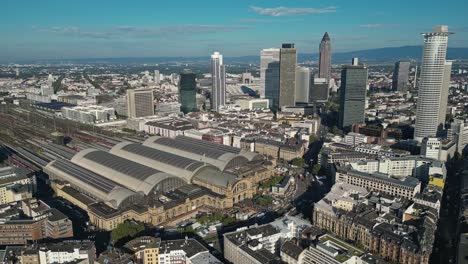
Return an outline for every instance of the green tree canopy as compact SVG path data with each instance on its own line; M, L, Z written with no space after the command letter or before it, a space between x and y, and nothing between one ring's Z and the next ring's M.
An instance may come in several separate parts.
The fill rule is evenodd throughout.
M133 237L139 233L140 233L145 230L145 226L142 224L133 223L129 221L120 224L118 224L116 228L112 230L111 234L111 238L114 243L128 237Z
M321 165L319 164L315 164L312 169L312 173L315 175L316 175L320 172L321 168Z
M291 163L293 165L299 167L303 167L305 164L305 162L303 158L296 158L292 160Z

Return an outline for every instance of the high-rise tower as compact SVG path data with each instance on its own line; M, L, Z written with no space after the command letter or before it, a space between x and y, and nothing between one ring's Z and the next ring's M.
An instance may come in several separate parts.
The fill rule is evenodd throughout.
M198 110L197 108L196 95L196 74L189 72L183 72L180 74L179 87L179 101L181 105L181 111L184 113L194 112Z
M128 117L131 118L150 116L154 115L154 105L153 101L154 97L153 94L153 90L149 89L128 89L127 92L127 99Z
M395 66L393 74L392 87L393 91L397 91L403 93L407 91L407 88L409 76L410 62L404 61L400 61L396 63L395 62Z
M296 69L296 80L295 95L295 99L296 103L308 103L309 101L309 92L310 78L311 72L310 74L310 69L306 67L297 66Z
M280 53L280 49L276 48L271 48L267 49L262 49L260 56L260 88L259 93L261 98L266 98L271 99L276 96L273 94L277 94L279 90L279 67Z
M294 46L294 44L283 44L280 50L280 70L279 81L280 79L279 88L279 97L278 101L277 110L284 106L294 106L295 104L296 73L297 59L297 50Z
M319 78L324 78L328 81L330 80L331 76L331 41L327 31L323 37L320 44L319 49Z
M344 66L341 75L340 100L339 123L339 128L347 130L352 125L356 123L363 123L365 120L365 104L367 88L368 73L368 69L364 66L357 64L357 60L353 59L353 65Z
M225 67L223 64L223 56L219 52L215 52L211 56L211 69L212 79L211 102L211 109L214 111L219 111L220 107L225 105L225 94L226 88L225 71Z
M436 136L439 129L445 121L445 113L442 118L441 110L445 112L443 103L447 101L448 92L445 92L449 83L450 75L449 66L446 61L446 56L448 41L448 36L453 33L448 32L448 26L436 26L433 32L423 33L424 39L424 46L419 85L414 139L420 142L426 137Z

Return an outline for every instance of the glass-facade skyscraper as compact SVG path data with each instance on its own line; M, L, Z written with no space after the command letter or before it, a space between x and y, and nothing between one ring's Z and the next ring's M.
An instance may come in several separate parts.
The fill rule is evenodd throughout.
M312 75L310 80L309 95L309 102L311 103L316 102L323 103L328 101L329 97L329 85L326 79L324 78L313 78Z
M268 49L264 49L261 51L260 72L261 85L259 93L261 98L263 96L267 99L269 99L269 104L271 109L275 110L278 108L279 90L280 63L280 49L276 48L272 48Z
M212 79L211 102L211 109L216 112L219 111L220 107L225 105L226 82L225 75L225 67L223 64L223 56L219 52L215 52L211 56L211 69Z
M260 88L259 93L261 98L272 98L272 91L276 91L279 90L279 70L280 50L277 48L270 48L261 50L260 57Z
M392 90L395 91L402 92L406 92L408 83L410 66L410 62L404 61L400 61L396 63L395 62L395 66L393 74L392 85Z
M448 37L451 33L448 30L448 26L436 26L434 32L424 33L424 45L418 93L414 139L420 142L426 137L436 136L441 127L445 121L445 111L448 93L450 74L450 70L446 69L452 65L446 62L446 56L448 41Z
M341 129L348 130L350 126L356 123L363 123L365 120L365 105L367 88L368 70L366 66L356 65L348 65L343 67L341 74L340 100L339 121L339 126Z
M197 107L196 96L197 92L196 81L196 74L188 72L184 72L180 74L179 87L179 101L181 105L181 111L184 113L194 112L198 110Z

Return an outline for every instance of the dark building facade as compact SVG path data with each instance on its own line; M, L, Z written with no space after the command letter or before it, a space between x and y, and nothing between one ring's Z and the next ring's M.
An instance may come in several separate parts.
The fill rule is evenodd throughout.
M407 87L409 75L410 66L410 62L402 61L400 61L395 63L394 74L393 72L392 89L394 91L403 92L407 92Z
M327 31L323 37L320 44L319 49L319 76L320 78L324 78L328 81L330 80L331 76L331 41Z
M364 123L365 119L365 108L366 92L368 76L368 70L366 67L358 65L353 65L349 66L344 66L342 70L341 77L340 97L339 128L344 129L349 128L352 124L359 123Z
M297 61L297 51L293 44L283 44L280 50L280 89L279 94L278 107L280 108L284 106L294 106L295 104L296 69Z
M311 75L309 90L310 88L309 95L309 102L327 102L329 98L329 88L328 81L324 78L313 78Z
M180 74L179 89L179 101L181 105L181 111L186 114L186 113L193 112L197 111L197 107L196 96L197 92L196 81L196 75L193 73L185 72Z

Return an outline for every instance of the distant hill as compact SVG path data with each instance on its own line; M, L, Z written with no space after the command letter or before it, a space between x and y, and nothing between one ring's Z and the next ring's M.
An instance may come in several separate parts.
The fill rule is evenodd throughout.
M348 52L344 52L336 53L332 55L333 62L337 63L348 62L350 61L352 57L358 57L360 60L370 62L394 62L398 60L414 60L418 61L422 58L423 46L404 46L402 47L391 47L385 48L364 50ZM468 48L448 48L447 58L451 60L468 60ZM305 59L306 54L304 54L299 57L300 61ZM317 55L312 54L312 59L317 60Z
M346 52L337 52L332 54L333 63L349 63L353 57L357 57L362 61L370 63L392 63L399 60L411 60L420 61L422 54L422 46L405 46L401 47L392 47ZM100 58L80 59L48 60L39 62L56 63L82 63L105 64L141 64L164 63L192 63L209 64L209 56L208 56L190 57L172 57L124 58ZM258 64L260 59L259 56L253 55L254 56L225 57L224 61L228 64L240 63L244 64ZM448 53L447 58L451 60L468 60L468 48L448 48ZM299 53L298 58L299 62L310 61L318 61L318 54L307 54Z
M404 46L402 47L391 47L356 51L346 52L337 52L332 54L332 59L333 63L350 63L353 57L358 57L362 61L373 63L392 63L401 60L413 60L418 61L422 58L423 46ZM468 60L468 48L448 48L447 58L451 60ZM259 64L259 56L244 56L242 57L226 57L225 60L228 63L239 62L248 63L252 63ZM318 53L310 54L299 53L298 58L299 62L310 61L318 61Z

